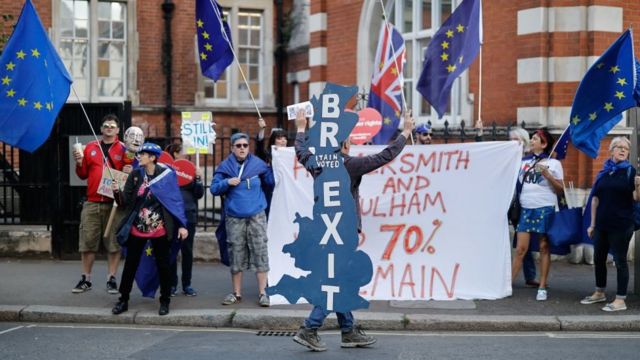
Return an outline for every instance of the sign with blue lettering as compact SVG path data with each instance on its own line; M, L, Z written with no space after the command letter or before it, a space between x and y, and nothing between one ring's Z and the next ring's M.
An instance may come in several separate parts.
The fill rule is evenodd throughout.
M267 288L268 295L280 294L285 297L289 303L295 303L302 297L312 304L321 307L326 311L346 312L361 308L368 308L369 303L359 295L360 288L370 282L372 275L372 262L367 254L357 249L358 241L356 206L351 191L350 177L344 165L341 147L358 121L358 115L354 112L345 112L346 103L357 93L357 87L347 87L328 83L319 98L314 97L311 101L315 109L313 126L309 129L305 144L298 150L299 160L314 177L314 195L313 218L302 217L297 212L293 221L298 224L299 229L297 238L294 242L283 246L283 252L294 258L296 267L309 272L306 276L295 279L287 274L274 286Z
M208 154L212 153L210 144L215 144L216 134L214 128L215 123L212 122L212 116L211 112L182 112L181 136L183 141L183 146L185 153L190 155L197 154Z

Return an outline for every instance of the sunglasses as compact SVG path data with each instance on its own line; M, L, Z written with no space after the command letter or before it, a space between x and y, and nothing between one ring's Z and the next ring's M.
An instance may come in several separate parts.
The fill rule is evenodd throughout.
M112 124L104 124L103 123L102 128L109 129L113 129L118 128L118 125Z
M241 144L235 144L234 146L239 149L242 148L248 148L249 146L249 144L247 143L243 143Z

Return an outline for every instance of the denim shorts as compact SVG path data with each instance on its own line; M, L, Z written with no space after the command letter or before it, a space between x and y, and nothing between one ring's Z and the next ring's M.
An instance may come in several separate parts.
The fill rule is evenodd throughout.
M516 230L518 232L537 233L546 234L550 226L550 222L555 211L555 206L548 206L532 209L522 208L518 224Z

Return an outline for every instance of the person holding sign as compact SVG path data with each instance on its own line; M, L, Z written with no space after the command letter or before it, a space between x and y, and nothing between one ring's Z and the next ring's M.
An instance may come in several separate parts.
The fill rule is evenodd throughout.
M159 315L165 315L169 313L169 307L171 291L170 246L170 240L176 226L178 239L186 239L188 235L183 201L179 191L177 180L175 172L167 166L157 162L163 150L158 145L151 143L144 143L137 155L139 166L127 179L124 189L120 192L120 184L115 180L112 187L116 201L127 210L127 215L119 225L117 235L121 243L126 244L127 253L119 291L121 295L117 303L111 311L115 316L128 310L128 302L136 272L140 263L143 250L154 253L160 284L160 302ZM149 239L153 247L144 249Z
M272 191L275 184L272 170L264 161L249 153L249 138L247 134L237 133L230 137L231 153L216 169L210 188L211 193L215 196L224 196L225 223L229 248L230 269L232 278L233 292L225 297L222 304L227 305L237 304L241 301L242 275L243 270L255 270L257 276L259 296L258 302L260 306L266 307L270 306L270 301L265 291L269 266L267 246L267 221L265 211L267 207L266 193Z
M98 251L101 238L108 253L108 262L107 291L111 294L117 294L116 272L120 258L120 247L116 240L114 231L109 231L107 237L103 238L113 206L113 199L97 193L103 176L103 171L110 171L106 168L124 171L126 173L130 173L132 169L131 165L125 165L124 161L126 150L125 145L118 140L119 120L115 115L109 114L102 119L101 132L103 139L89 142L83 152L78 149L74 150L73 155L76 162L76 173L79 178L87 181L87 199L84 203L81 214L79 233L79 250L81 254L82 267L83 271L80 280L72 290L73 293L82 293L92 289L91 274L96 252Z
M280 128L272 128L268 143L266 147L264 143L265 137L266 122L262 119L259 119L258 123L260 128L256 138L256 145L255 154L261 159L270 165L271 163L271 153L273 145L277 148L283 147L281 148L287 147L288 141L287 135L284 129Z
M404 123L402 132L394 141L379 153L366 156L352 157L348 154L351 146L349 139L345 140L341 145L341 151L345 167L351 180L351 195L355 201L358 233L360 233L362 228L360 211L359 188L363 176L389 163L401 153L415 126L414 120L408 111L404 116ZM308 318L304 320L304 324L298 331L294 337L294 341L314 351L325 351L326 347L316 332L320 328L328 315L320 306L314 306ZM341 331L341 347L365 347L375 343L376 339L365 334L363 330L355 324L355 320L352 312L342 313L336 313ZM304 167L314 154L306 147L305 142L307 121L304 111L299 111L295 119L297 131L295 142L295 149L298 160ZM315 168L310 172L315 179L320 175L321 168Z
M516 250L512 262L512 277L520 271L525 256L529 248L532 233L538 234L541 272L536 300L541 301L547 300L547 282L550 266L550 251L549 242L546 234L557 203L557 194L563 193L563 171L561 163L557 160L549 158L549 153L554 143L554 139L548 131L543 128L536 131L531 138L531 154L523 158L519 179L522 184L519 200L522 208L519 220L516 226L517 238Z
M195 176L192 181L179 187L183 199L187 221L187 228L189 235L181 244L180 253L181 251L181 266L182 270L181 281L183 294L187 296L196 296L197 292L191 285L193 261L193 246L196 229L197 220L198 202L204 195L204 187L202 181L202 170L197 167ZM173 143L164 150L177 160L186 158L182 153L182 145L178 143ZM176 292L178 280L177 271L177 261L172 263L172 280L171 295L174 296Z

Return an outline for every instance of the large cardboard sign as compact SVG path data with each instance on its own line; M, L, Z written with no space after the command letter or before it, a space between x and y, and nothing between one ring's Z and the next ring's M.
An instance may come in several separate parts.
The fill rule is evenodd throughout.
M283 296L291 303L296 303L301 297L326 311L348 312L355 309L368 307L368 301L359 295L359 289L370 281L372 274L372 264L367 254L357 248L358 244L356 205L350 191L350 178L345 167L340 149L342 144L348 137L358 120L357 114L345 111L346 103L357 93L357 87L345 87L328 83L320 97L311 99L313 106L318 109L314 116L314 124L309 130L300 161L316 175L312 186L315 203L305 203L304 215L312 211L311 216L304 216L302 210L290 212L283 220L287 223L287 228L292 229L295 223L299 228L295 241L285 245L281 242L278 250L290 255L296 268L307 271L306 275L295 278L286 274L269 284L275 284L267 289L268 295L279 294Z
M128 174L114 169L109 169L104 165L102 173L102 177L98 188L97 193L110 198L114 199L112 188L111 190L112 179L117 180L121 188L123 187L128 177Z
M216 134L214 129L214 125L211 112L182 112L181 136L183 141L183 147L186 153L187 154L192 155L197 153L202 154L207 154L212 153L210 145L215 143Z
M363 178L360 188L363 233L360 237L359 248L367 253L373 262L373 274L371 281L361 287L360 294L370 300L409 300L496 299L511 295L510 245L506 213L513 194L520 163L521 149L516 142L485 142L441 145L423 145L409 146L392 162ZM273 153L272 163L277 181L272 200L268 229L270 266L269 283L274 284L286 276L297 278L305 276L307 272L297 266L297 261L282 251L283 246L293 243L298 233L304 230L302 224L291 223L297 216L318 217L312 210L314 195L312 178L297 160L293 148L285 148ZM384 146L352 146L351 155L379 153ZM274 295L272 304L286 303L286 299ZM318 260L324 255L318 252Z

